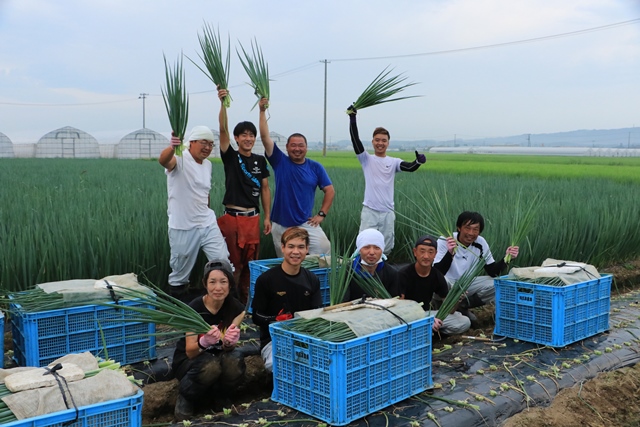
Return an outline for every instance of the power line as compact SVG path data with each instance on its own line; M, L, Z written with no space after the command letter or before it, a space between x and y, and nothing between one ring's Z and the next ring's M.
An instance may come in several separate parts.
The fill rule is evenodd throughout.
M559 38L572 36L614 28L639 22L640 18L636 19L580 30L552 35L501 43L463 48L437 51L421 53L399 55L374 57L354 58L332 59L328 61L337 62L375 60L384 59L407 58L411 57L428 56L458 53L477 50L504 47L513 45L543 41Z

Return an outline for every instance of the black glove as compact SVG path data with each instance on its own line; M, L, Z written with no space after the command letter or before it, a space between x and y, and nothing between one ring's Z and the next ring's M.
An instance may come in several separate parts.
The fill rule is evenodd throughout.
M347 109L347 114L350 115L356 115L357 113L357 111L355 107L354 107L352 103Z
M423 154L418 153L417 149L415 152L416 157L416 161L418 164L422 164L426 163L426 156Z

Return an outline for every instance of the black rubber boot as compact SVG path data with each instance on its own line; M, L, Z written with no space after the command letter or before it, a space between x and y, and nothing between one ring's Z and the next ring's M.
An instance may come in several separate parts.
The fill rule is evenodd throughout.
M462 301L458 307L461 314L469 318L471 323L471 327L475 329L478 327L478 320L474 313L472 313L469 309L479 307L485 305L484 303L477 294L472 294L474 295L469 296Z
M189 420L193 417L194 413L194 405L191 401L186 398L182 394L178 394L178 396L174 411L174 417L176 422L181 422L185 420Z

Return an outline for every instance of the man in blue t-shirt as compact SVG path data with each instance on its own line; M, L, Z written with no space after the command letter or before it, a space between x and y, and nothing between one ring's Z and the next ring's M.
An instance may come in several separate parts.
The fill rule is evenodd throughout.
M306 158L307 148L306 138L301 133L294 133L288 139L286 145L287 156L283 153L270 137L266 114L268 100L263 98L259 103L260 111L259 131L265 150L265 154L274 171L276 188L271 214L272 228L272 236L276 253L282 258L280 240L283 232L289 227L297 226L307 230L310 239L309 254L326 254L330 252L330 243L326 235L320 226L328 213L334 198L335 190L323 166L319 163ZM313 213L316 186L325 193L319 212Z

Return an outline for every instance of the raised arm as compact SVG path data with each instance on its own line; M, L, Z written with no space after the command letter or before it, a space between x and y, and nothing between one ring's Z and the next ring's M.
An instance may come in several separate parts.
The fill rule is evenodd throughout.
M224 97L228 95L228 91L225 89L218 89L218 96L221 102L219 117L220 148L220 153L225 153L228 149L230 145L230 137L228 125L228 120L227 111L223 101Z
M265 235L269 235L271 231L272 224L270 218L270 213L271 193L269 185L268 178L263 178L261 185L261 201L263 213L263 232Z
M171 172L175 168L177 161L175 157L175 149L183 143L178 137L172 136L169 146L162 150L158 159L159 163L166 169Z
M351 104L347 110L349 116L350 124L350 135L353 148L356 155L363 153L365 150L363 144L359 138L359 134L357 126L356 117L357 112Z
M269 137L269 129L267 120L266 115L266 109L269 104L269 100L263 97L259 102L260 115L259 116L259 129L260 135L265 151L266 157L271 157L274 149L274 144L273 140Z
M413 172L417 170L420 166L426 162L426 155L419 153L416 149L415 154L416 158L417 159L412 162L407 162L405 161L401 162L400 167L401 170L407 172Z

